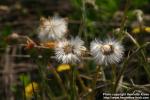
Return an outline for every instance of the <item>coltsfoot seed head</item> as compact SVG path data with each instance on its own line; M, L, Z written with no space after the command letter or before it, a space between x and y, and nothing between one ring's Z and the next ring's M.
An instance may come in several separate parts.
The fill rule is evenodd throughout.
M98 64L104 64L106 65L115 63L119 62L122 58L124 53L124 49L120 42L117 41L113 39L109 39L105 41L96 40L91 42L90 50L91 48L91 53Z
M63 63L73 63L73 64L78 62L80 61L80 57L82 56L83 49L82 51L83 47L86 48L82 45L84 45L84 42L78 37L75 38L70 39L72 40L66 40L66 39L58 41L57 45L55 49L56 58L57 60L62 62Z
M38 38L43 42L51 40L56 40L64 38L68 30L67 27L68 29L68 24L66 19L65 18L61 18L57 16L53 16L55 17L44 18L44 17L41 18L40 23L38 35Z

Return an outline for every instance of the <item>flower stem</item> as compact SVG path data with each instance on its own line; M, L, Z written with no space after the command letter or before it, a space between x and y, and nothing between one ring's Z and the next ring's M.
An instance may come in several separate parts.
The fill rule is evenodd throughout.
M127 12L130 6L131 0L127 0L127 2L125 6L124 13L120 27L120 31L119 34L120 32L119 36L120 40L122 37L122 33L125 26L125 25L127 18Z
M33 87L33 82L31 82L32 86L33 93L35 98L35 100L39 100L37 98L37 94L35 92L34 85Z
M113 63L113 65L111 65L112 69L112 92L114 92L114 83L116 80L116 67Z
M67 93L64 87L65 87L63 84L62 80L59 75L53 67L51 67L51 70L54 75L56 78L64 94L64 96L67 96Z
M71 85L72 91L71 96L71 100L77 100L77 96L76 83L76 75L77 71L76 73L76 67L74 66L72 66L72 74Z
M23 97L24 99L22 100L27 100L26 96L25 85L25 81L23 76L23 85L24 89L23 93L24 91Z
M101 67L102 66L98 65L96 70L96 74L95 72L94 77L92 85L92 90L93 92L91 94L91 100L95 100L95 93L94 89L96 88L96 81L97 83L99 73L101 69Z
M41 66L44 66L40 63L38 63L39 67L38 65L39 69L39 71L41 79L41 86L43 87L42 90L43 94L42 95L44 99L46 95L44 94L47 93L48 97L53 100L54 96L53 97L52 92L48 85L47 86L45 75L46 70L45 72L45 70L46 66L45 68Z
M78 70L77 73L77 78L79 81L84 92L87 92L87 89L83 81L80 76Z

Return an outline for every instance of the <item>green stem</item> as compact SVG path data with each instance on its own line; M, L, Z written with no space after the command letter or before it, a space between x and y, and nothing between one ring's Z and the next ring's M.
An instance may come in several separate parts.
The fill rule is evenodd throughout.
M78 36L82 36L86 38L84 39L87 40L87 37L86 33L87 35L86 22L86 13L85 0L80 0L82 1L82 5L81 9L82 13L82 22L80 26L78 34L80 35ZM83 34L82 35L82 33L83 33Z
M42 85L41 89L42 87L43 97L47 96L44 94L47 93L49 98L52 100L54 100L54 95L53 97L52 92L50 88L49 89L49 85L48 87L47 84L45 80L46 80L45 76L45 72L46 72L42 66L43 65L39 64L38 68L39 66L39 71L41 79L41 87Z
M64 96L67 96L67 93L64 87L65 87L63 84L62 80L59 75L53 67L51 67L51 70L53 74L56 78L64 94Z
M33 82L31 82L32 86L33 94L34 94L35 100L39 100L37 98L37 96L34 89Z
M85 36L87 31L86 28L86 13L85 0L82 0L82 15L83 25L84 29L83 30Z
M80 76L78 70L77 73L77 77L79 81L84 92L87 92L87 89L83 81Z
M111 65L112 69L112 92L114 92L114 83L116 80L116 67L113 63L113 65Z
M127 2L125 6L124 14L122 20L120 27L120 31L119 34L120 32L119 37L121 41L122 38L122 33L125 26L125 25L127 19L127 15L126 17L127 13L128 9L129 9L131 0L127 0Z
M103 67L100 67L101 74L102 76L102 80L105 81L106 81L106 79Z
M24 99L24 100L28 100L26 98L25 90L25 86L24 75L23 77L23 81L24 93L24 97L23 95Z
M77 100L77 96L76 83L76 66L72 66L72 74L71 87L72 89L71 100Z
M95 91L94 91L96 87L96 83L98 79L99 71L100 73L101 66L99 66L101 65L97 66L96 73L94 75L92 86L92 90L93 92L91 94L91 100L95 100Z

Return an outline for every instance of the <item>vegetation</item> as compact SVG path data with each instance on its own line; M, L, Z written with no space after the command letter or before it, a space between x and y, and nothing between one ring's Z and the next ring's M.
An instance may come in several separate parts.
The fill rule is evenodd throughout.
M150 30L150 12L149 7L150 1L148 0L141 1L141 0L69 0L64 3L60 0L45 2L41 0L35 1L37 0L17 1L12 7L12 2L6 1L1 1L0 10L0 14L7 15L0 18L1 24L0 33L0 64L2 80L0 80L2 87L0 97L3 100L102 100L105 94L110 93L112 94L117 93L150 93L150 49L150 36L149 38ZM58 6L59 2L64 7L63 11ZM12 18L18 14L18 18L14 19ZM149 100L149 95L148 97L144 100ZM50 7L56 6L57 9ZM13 15L9 16L8 17L9 13ZM53 13L49 11L52 9ZM10 13L14 11L14 14Z

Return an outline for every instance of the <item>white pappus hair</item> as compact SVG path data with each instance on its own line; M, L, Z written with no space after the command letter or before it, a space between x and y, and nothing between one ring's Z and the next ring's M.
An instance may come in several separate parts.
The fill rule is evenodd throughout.
M106 65L115 63L119 62L122 58L124 53L124 49L120 42L117 41L113 39L109 39L107 40L103 41L105 42L98 40L92 41L91 44L90 49L91 53L98 64L102 64Z

